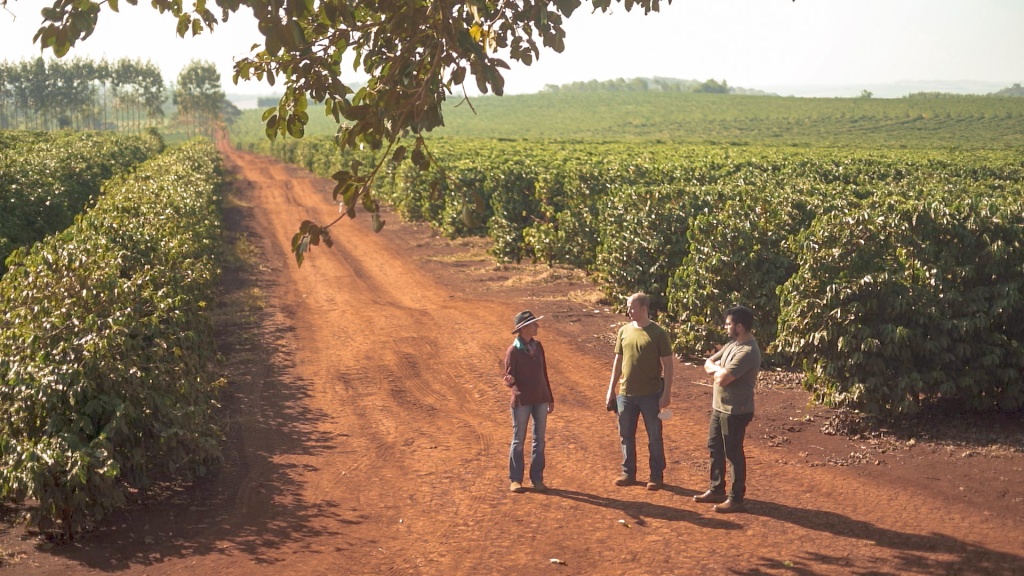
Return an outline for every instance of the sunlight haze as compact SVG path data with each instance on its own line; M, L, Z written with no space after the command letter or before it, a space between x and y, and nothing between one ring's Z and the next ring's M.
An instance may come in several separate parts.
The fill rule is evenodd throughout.
M531 67L516 64L505 74L507 94L536 92L549 84L655 76L699 80L725 80L731 86L799 96L854 96L867 89L882 97L900 96L910 91L991 92L1024 80L1024 2L1018 0L778 0L678 0L658 13L626 12L620 4L614 4L610 14L590 13L585 5L566 23L566 50L561 55L546 49ZM184 39L176 37L174 18L160 14L144 2L139 7L122 3L121 13L103 10L96 33L73 49L67 56L117 60L126 57L152 61L160 66L167 82L173 82L182 68L194 59L211 61L219 68L226 93L269 94L279 90L261 83L231 84L232 61L248 55L252 44L262 41L254 20L245 8L213 33ZM10 0L6 12L0 11L0 58L11 62L34 57L41 52L31 39L39 25L39 10L50 3L31 0Z

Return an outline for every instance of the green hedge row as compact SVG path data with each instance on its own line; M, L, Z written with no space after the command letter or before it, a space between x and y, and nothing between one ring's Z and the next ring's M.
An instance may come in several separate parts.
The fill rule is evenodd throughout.
M817 399L831 403L855 403L871 412L912 410L922 401L939 398L982 410L996 406L1010 411L1024 407L1024 247L1020 233L1024 230L1024 196L1019 188L1009 195L994 194L992 187L956 189L904 190L898 195L878 195L848 213L833 212L821 216L796 238L794 249L798 270L780 290L782 301L777 349L791 355L804 369Z
M6 271L5 260L16 248L30 245L48 235L65 229L99 194L101 184L111 177L160 152L164 145L155 131L139 137L102 132L18 132L5 131L0 138L0 275Z
M700 356L722 341L721 311L735 303L746 303L758 313L758 336L772 364L803 367L817 399L829 405L851 405L876 412L913 410L920 402L944 397L978 408L997 406L1012 410L1024 406L1024 366L1019 358L1023 271L1019 235L1024 194L1024 160L1014 152L868 151L548 142L436 140L429 145L437 163L424 173L406 163L392 168L376 186L376 193L389 201L404 218L431 222L447 235L486 234L493 240L492 254L503 260L529 259L578 267L592 273L615 303L638 289L650 293L664 323L673 327L677 352ZM876 250L889 240L893 252L915 243L943 256L930 264L932 277L949 279L929 285L930 309L918 310L928 299L891 278L904 278L913 262L900 257L872 258L870 273L890 278L886 289L851 291L848 259L873 253L848 246L856 238L870 238ZM327 138L300 144L277 143L272 150L286 160L296 155L288 149L299 146L318 161L302 164L327 175L350 162ZM875 331L895 329L917 333L898 358L868 355L874 341L888 342ZM882 321L876 314L889 306L909 306L909 315L929 316L927 333L909 317ZM870 312L852 311L846 298L875 299ZM993 306L992 284L1004 293ZM940 206L950 206L948 216L933 213Z
M134 173L108 180L97 205L64 231L14 253L10 270L0 281L0 348L5 352L0 358L0 498L39 501L30 523L67 538L124 503L127 494L145 489L157 481L201 476L219 456L219 433L213 419L219 382L210 371L216 355L206 308L213 295L218 269L215 259L219 237L220 159L209 142L192 142L139 165Z

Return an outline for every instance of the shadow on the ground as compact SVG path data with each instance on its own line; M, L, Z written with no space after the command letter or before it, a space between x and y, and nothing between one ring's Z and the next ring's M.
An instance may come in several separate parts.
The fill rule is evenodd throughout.
M656 519L675 522L679 521L688 522L698 527L721 530L734 530L743 528L740 524L721 518L708 517L696 512L676 507L666 506L644 501L635 501L612 498L576 491L560 489L550 489L547 494L591 505L620 511L631 519L637 526L644 526L647 519ZM666 484L665 489L675 492Z
M859 575L894 576L910 574L933 575L987 576L1024 574L1024 556L992 550L942 533L918 534L895 531L833 512L794 507L772 502L749 500L748 513L795 525L810 530L828 533L839 537L863 540L897 552L885 559L831 555L825 550L809 551L799 558L762 558L759 566L734 570L734 574L751 576L765 574L789 573L806 576L842 573Z

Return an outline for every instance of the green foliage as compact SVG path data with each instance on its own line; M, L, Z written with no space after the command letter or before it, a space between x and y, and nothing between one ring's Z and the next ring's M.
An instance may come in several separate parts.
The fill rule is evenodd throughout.
M1024 146L1024 99L975 96L956 99L805 98L652 91L645 92L549 93L479 98L472 103L475 112L462 107L446 110L445 126L434 131L434 138L485 138L606 142L633 142L640 148L656 143L758 145L797 147L909 149L1001 149ZM327 126L310 130L331 129Z
M64 229L99 195L101 184L115 174L126 170L162 150L163 144L157 135L130 136L99 132L67 133L0 132L5 135L6 144L0 148L0 275L6 271L5 259L17 248L30 245L46 236Z
M488 176L484 190L489 198L493 215L487 222L488 234L493 242L490 253L500 260L517 262L528 255L524 241L523 231L535 221L539 212L539 205L536 198L536 182L538 170L527 161L519 159L510 159L504 162L499 161L491 164L496 170L483 170Z
M154 63L127 59L110 62L75 58L65 61L39 58L18 62L0 62L0 129L32 129L36 130L81 129L136 131L162 122L165 85L159 69Z
M1005 88L996 92L992 94L992 96L999 97L1020 97L1024 96L1024 87L1019 83L1014 83L1011 87Z
M179 74L173 96L173 102L177 107L179 119L187 120L194 133L198 131L208 136L212 136L212 130L217 120L224 117L226 112L230 112L225 95L221 87L220 74L212 62L192 60Z
M668 280L689 249L686 235L692 213L698 209L699 197L690 190L680 189L665 185L646 186L637 184L614 188L609 194L602 212L599 243L596 256L596 270L607 294L615 302L623 302L628 295L637 292L645 292L650 295L652 308L659 311L665 308L665 294Z
M976 409L1018 409L1024 406L1024 253L1019 232L1024 228L1024 210L1019 187L1013 194L992 194L992 187L981 184L958 189L936 187L899 190L900 194L880 194L849 214L834 212L820 216L799 238L797 253L799 271L784 285L777 347L793 356L809 374L816 399L827 404L860 406L873 413L912 411L922 402L942 398Z
M743 303L757 312L757 336L769 362L785 364L788 359L779 357L769 347L776 337L779 306L778 289L797 269L791 241L819 214L847 210L850 203L857 203L860 192L856 185L843 179L857 181L864 176L861 172L843 171L853 162L849 157L832 160L824 153L813 159L800 156L767 152L759 157L747 159L709 159L694 178L703 183L704 208L694 215L688 235L691 250L671 279L668 292L669 312L678 324L676 348L686 355L702 355L723 342L722 312L730 306Z
M424 171L431 165L422 135L444 124L441 108L448 95L473 80L480 93L503 94L506 83L500 71L510 69L504 55L529 67L544 47L560 52L565 48L562 20L582 5L581 0L548 0L538 3L493 4L462 1L443 6L432 3L389 0L343 4L328 2L291 2L275 7L256 0L217 0L219 18L204 1L187 7L177 0L153 0L152 7L175 18L177 36L198 35L210 31L242 7L250 8L264 39L262 48L253 45L253 55L235 61L233 81L256 79L272 86L281 79L285 89L278 106L264 110L260 119L265 136L272 140L280 136L302 138L310 119L308 102L319 102L338 128L335 137L341 149L383 151L383 156L364 177L349 169L335 172L339 179L335 195L343 198L345 216L353 217L358 203L373 213L374 231L383 228L372 185L385 163L407 160ZM91 2L57 2L42 11L44 23L36 35L36 41L59 57L93 33L104 5ZM302 226L292 245L298 262L311 244L311 232L326 235L334 222L323 225L312 222ZM625 0L626 11L641 7L645 13L658 10L659 0ZM370 78L360 87L342 80L343 65ZM611 0L593 0L593 10L609 11ZM411 151L401 141L414 140ZM117 12L117 1L105 5Z
M440 227L441 215L447 203L446 197L450 188L444 172L437 165L426 172L408 164L401 164L393 167L386 178L379 182L381 187L379 191L381 198L390 203L404 220L431 223Z
M941 397L968 407L1020 407L1019 334L1004 326L1023 326L1018 303L1024 269L1019 262L1020 241L1009 232L1021 223L1014 215L1024 194L1024 166L1017 151L960 151L775 147L692 146L646 141L612 143L593 141L443 139L431 140L433 163L426 173L403 166L389 170L380 188L404 216L427 220L449 235L478 234L483 221L497 257L576 265L592 273L615 302L638 289L652 294L662 322L673 328L678 352L697 355L723 341L721 313L731 304L746 304L756 311L756 333L770 364L806 366L809 384L820 401L878 412L900 412ZM968 347L949 353L931 340L911 341L912 356L884 357L895 370L914 372L913 363L938 351L952 356L941 361L947 384L936 379L891 390L878 387L892 376L877 377L877 364L851 343L881 341L873 320L847 318L846 283L871 275L871 288L856 292L857 306L870 307L878 317L897 317L922 307L936 310L928 324L950 334L972 325L970 337L986 347L970 347L986 360L969 360ZM973 281L938 283L926 301L900 284L910 263L887 253L915 243L939 255L962 260L932 264L932 268L959 270L949 276ZM959 233L999 242L999 250L962 242L964 246L1001 255L992 265L944 247L959 243ZM900 236L885 236L899 218L910 219L918 212L943 223ZM472 210L472 227L462 217L475 191L491 210ZM982 306L995 302L1006 315L1003 327L995 324L997 313ZM971 321L958 317L959 310L975 310ZM948 304L970 298L973 307ZM995 383L988 388L975 372ZM959 221L968 232L951 229ZM949 205L948 216L934 211Z
M220 181L218 156L210 144L196 142L139 166L136 173L109 181L97 206L64 231L17 253L10 261L11 268L0 282L0 350L0 470L0 498L38 501L29 523L68 539L125 502L127 493L145 489L158 480L185 479L202 475L219 456L219 433L213 420L218 384L210 369L215 355L211 326L205 308L212 297L218 272L215 260L219 229L216 189Z
M551 264L564 264L588 271L595 270L597 250L600 240L601 207L610 185L607 181L607 176L598 171L592 172L567 159L549 167L538 175L536 186L539 215L529 226L523 229L523 242L525 251L533 254L537 260Z
M693 88L693 92L699 93L718 94L728 94L732 91L725 79L720 83L712 78L706 81Z
M677 348L688 355L705 355L722 341L722 311L741 302L758 312L757 334L759 341L766 344L774 341L779 304L776 289L797 269L786 245L790 236L799 227L801 220L793 205L782 199L773 199L745 194L748 190L735 191L730 188L718 190L707 208L694 217L688 235L691 251L675 271L669 285L670 312L679 324Z
M580 81L559 85L545 85L543 92L644 92L651 90L664 91L691 91L701 83L695 80L684 80L669 78L653 77L655 78L637 78L627 79L619 78L612 80L600 81L596 80Z
M345 2L291 2L273 6L257 0L216 0L219 16L204 1L187 6L178 0L153 0L152 7L174 19L178 36L197 35L213 29L243 7L250 9L264 38L262 47L252 46L253 55L235 61L234 81L254 79L273 85L282 80L284 93L277 107L266 108L261 118L267 138L302 137L310 117L306 109L309 101L324 103L325 113L341 126L336 137L342 148L390 149L404 138L414 138L416 151L407 158L414 164L425 165L421 136L444 123L442 107L448 96L471 81L482 94L502 95L504 87L503 69L510 69L503 56L530 66L544 48L560 52L564 50L563 19L572 15L583 3L579 0L548 0L537 3L490 3L459 1L442 6L433 3L392 0ZM42 11L44 23L36 33L36 41L59 57L93 33L105 4L89 1L57 2ZM347 212L365 194L368 207L375 204L370 186L357 186L346 195ZM659 0L627 0L622 3L627 12L637 7L647 13L659 10ZM343 65L369 77L364 86L358 88L342 79ZM609 11L612 0L592 0L593 11ZM380 165L368 174L366 183L373 183ZM116 13L117 1L105 5ZM375 229L380 222L378 212L374 212Z

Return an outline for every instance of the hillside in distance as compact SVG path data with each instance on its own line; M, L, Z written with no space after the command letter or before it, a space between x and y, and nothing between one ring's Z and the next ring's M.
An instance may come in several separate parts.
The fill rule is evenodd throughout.
M766 95L719 94L653 91L623 92L579 92L553 91L527 95L477 96L468 100L450 96L444 107L445 125L427 134L430 139L471 138L519 140L557 140L603 142L646 142L679 144L756 145L799 147L844 147L900 149L1024 149L1024 97L929 94L893 99L865 98L803 98ZM246 110L231 130L236 139L257 141L265 139L260 110ZM338 127L319 107L310 105L306 136L334 135Z
M547 139L602 141L646 141L711 144L911 148L985 148L1000 149L1024 147L1024 99L983 96L960 96L944 98L806 98L674 92L544 92L539 94L473 98L469 104L452 98L444 109L445 126L432 131L433 138L458 138Z

